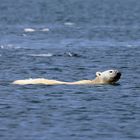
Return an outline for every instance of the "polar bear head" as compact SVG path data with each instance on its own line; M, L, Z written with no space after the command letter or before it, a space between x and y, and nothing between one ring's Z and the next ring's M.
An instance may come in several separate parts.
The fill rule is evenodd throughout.
M121 73L117 70L106 70L108 71L100 72L96 72L96 75L100 82L100 83L104 84L108 83L112 84L116 82L120 79L121 75Z

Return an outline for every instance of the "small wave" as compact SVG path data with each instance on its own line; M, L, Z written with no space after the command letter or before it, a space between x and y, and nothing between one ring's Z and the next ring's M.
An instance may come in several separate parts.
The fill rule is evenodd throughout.
M12 44L8 44L6 45L0 45L0 49L18 49L22 47L16 46L15 46Z
M52 53L48 53L46 54L28 54L28 56L37 57L52 57L54 55Z
M34 28L26 28L25 27L24 32L37 32L35 31L40 32L48 32L49 30L49 28L36 29Z
M32 28L26 28L25 27L24 32L35 32L36 30Z
M69 57L80 57L80 55L76 53L70 52L66 52L65 55Z
M126 45L127 48L135 48L139 46L140 45L131 44Z
M27 54L28 56L35 57L50 57L54 56L63 57L61 56L70 57L80 57L82 56L76 53L70 52L66 52L63 54L54 54L50 53L42 54Z
M44 28L39 31L48 32L49 30L49 28Z
M5 48L4 45L1 45L0 48L3 49Z
M76 24L72 22L65 22L64 25L68 26L72 26Z

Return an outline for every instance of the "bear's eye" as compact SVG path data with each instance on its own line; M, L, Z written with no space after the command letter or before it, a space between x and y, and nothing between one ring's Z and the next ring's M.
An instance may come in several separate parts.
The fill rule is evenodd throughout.
M108 71L111 73L113 73L113 71Z

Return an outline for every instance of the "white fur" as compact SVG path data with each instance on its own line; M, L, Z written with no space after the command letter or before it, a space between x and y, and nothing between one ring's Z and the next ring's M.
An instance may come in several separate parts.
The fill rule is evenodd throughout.
M99 78L103 84L104 83L116 82L116 80L114 80L114 76L115 78L119 72L118 70L106 70L108 71L100 72L96 72L96 76L99 77Z
M96 78L92 80L82 80L74 82L65 82L56 80L52 80L41 78L33 79L17 80L12 83L14 84L22 85L31 84L40 84L53 85L64 84L71 85L86 84L111 84L116 82L120 79L121 73L117 70L106 70L108 71L100 72L96 72Z

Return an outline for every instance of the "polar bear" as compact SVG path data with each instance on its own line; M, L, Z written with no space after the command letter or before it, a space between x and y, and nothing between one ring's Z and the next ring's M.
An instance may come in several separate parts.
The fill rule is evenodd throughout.
M96 78L92 80L83 80L72 82L67 82L55 80L51 80L42 78L33 79L17 80L12 83L15 84L22 85L33 84L38 84L53 85L58 85L62 84L69 85L81 85L92 84L90 85L95 84L112 84L116 83L119 80L121 76L121 72L120 72L117 70L106 70L108 71L100 72L96 72Z

